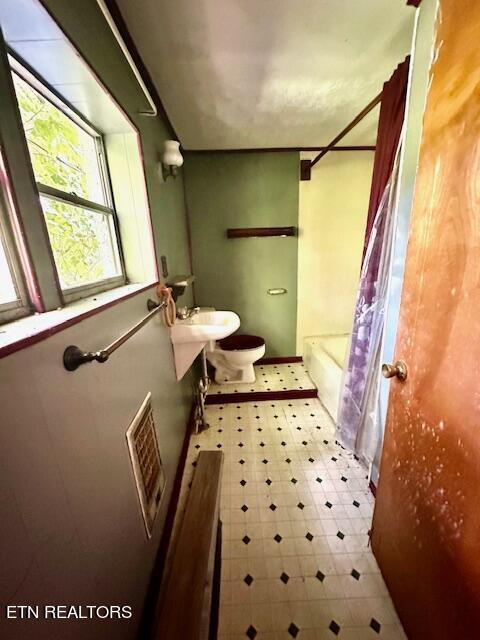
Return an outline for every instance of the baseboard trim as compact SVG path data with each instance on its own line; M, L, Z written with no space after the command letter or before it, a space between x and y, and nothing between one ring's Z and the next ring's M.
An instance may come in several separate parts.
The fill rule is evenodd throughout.
M259 392L235 393L227 393L208 395L206 399L206 405L212 405L261 401L285 400L317 398L317 389L307 389L305 390L291 390L281 391Z
M271 357L263 358L256 362L255 365L270 364L277 364L298 363L303 362L302 356L291 356L287 357Z
M194 426L195 404L193 402L190 412L177 468L173 484L172 491L162 533L153 568L145 601L138 633L138 638L149 638L153 630L153 626L164 572L168 549L171 541L174 521L177 509L180 492L191 435L194 430Z

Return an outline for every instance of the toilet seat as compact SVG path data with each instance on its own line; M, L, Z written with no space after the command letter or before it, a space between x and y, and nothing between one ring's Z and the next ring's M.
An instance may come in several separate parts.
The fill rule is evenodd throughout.
M264 339L258 336L243 334L237 334L226 337L218 342L222 350L227 351L244 351L254 349L256 349L265 345Z

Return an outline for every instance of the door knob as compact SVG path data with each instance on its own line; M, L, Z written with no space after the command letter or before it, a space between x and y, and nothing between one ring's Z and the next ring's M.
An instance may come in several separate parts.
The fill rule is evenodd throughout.
M382 374L386 379L396 377L402 382L406 380L408 375L408 371L406 363L400 360L392 364L386 364L386 363L382 365Z

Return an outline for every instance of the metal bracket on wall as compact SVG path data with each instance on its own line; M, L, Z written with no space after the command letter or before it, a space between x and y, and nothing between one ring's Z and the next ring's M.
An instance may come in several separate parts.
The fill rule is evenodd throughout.
M312 165L311 161L307 159L304 159L300 161L300 180L303 181L307 181L311 180L311 169Z
M168 277L169 274L168 269L167 259L165 255L162 255L161 258L162 274L164 278Z

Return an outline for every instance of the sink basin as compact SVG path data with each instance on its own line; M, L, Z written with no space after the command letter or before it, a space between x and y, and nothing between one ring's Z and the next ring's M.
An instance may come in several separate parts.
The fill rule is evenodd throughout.
M235 332L240 327L240 318L236 313L229 311L201 311L197 314L184 320L178 320L171 329L171 340L173 344L198 343L206 343L224 338Z
M177 381L181 379L188 370L197 356L208 343L227 337L236 331L240 325L240 318L236 313L229 311L204 310L184 320L178 320L170 329L170 336L173 347Z

